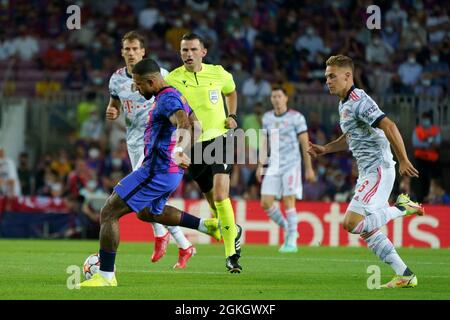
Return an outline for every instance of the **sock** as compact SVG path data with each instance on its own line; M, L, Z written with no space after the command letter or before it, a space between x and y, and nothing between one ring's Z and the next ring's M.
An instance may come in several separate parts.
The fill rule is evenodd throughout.
M179 226L180 226L196 230L200 230L199 227L201 219L188 213L183 211L181 214L181 217Z
M114 268L116 252L108 252L101 249L99 251L100 269L99 273L104 277L110 280L113 278L114 274Z
M404 215L404 212L400 210L397 207L393 206L392 207L388 207L381 209L374 213L365 217L365 219L360 222L351 232L357 234L368 233L385 225L389 222L389 221Z
M214 208L210 207L210 208L213 218L217 218L216 219L218 218L218 213L216 208Z
M288 228L288 223L286 219L283 216L281 212L279 207L274 204L266 211L266 212L270 219L279 225L283 230L287 230Z
M376 229L371 232L361 234L361 236L366 242L369 248L384 262L390 265L397 275L402 275L409 270L406 265L400 257L391 241L380 230Z
M296 233L297 231L298 220L297 213L295 208L290 208L292 209L287 209L286 212L287 221L288 229L287 229L289 233Z
M215 205L217 210L221 228L222 235L224 243L225 249L225 256L228 257L236 253L235 250L235 239L237 235L237 230L235 224L234 213L231 202L229 198L219 201L215 201Z
M179 226L167 226L167 228L174 239L178 247L182 249L186 249L192 245L186 237Z
M157 237L162 237L167 234L167 229L161 224L153 222L154 223L151 223L153 227L154 232L154 236Z
M207 229L204 223L206 219L201 218L199 224L198 228L196 229L203 233L207 233L208 230Z

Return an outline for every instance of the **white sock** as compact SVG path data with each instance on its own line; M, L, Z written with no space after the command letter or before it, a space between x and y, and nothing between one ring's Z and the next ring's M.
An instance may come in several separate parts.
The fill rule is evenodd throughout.
M115 273L113 272L108 272L100 270L99 271L100 275L109 280L112 280L114 276Z
M288 232L291 233L296 233L297 231L298 220L297 213L295 208L291 208L286 210L287 223L288 227Z
M374 230L369 233L363 233L361 236L366 242L369 248L384 262L390 265L397 275L403 275L407 267L403 260L399 256L394 246L390 240L379 230Z
M151 222L154 232L154 236L157 237L162 237L167 234L167 229L161 224L153 222L152 224Z
M287 220L284 218L279 207L274 204L273 204L266 212L271 220L278 224L281 227L285 230L287 230L288 226Z
M178 226L167 226L167 228L172 236L175 240L177 244L178 247L184 250L191 246L192 244L185 236L180 227Z
M379 209L375 212L365 217L365 219L360 222L351 232L357 234L368 233L385 225L390 221L394 219L404 215L404 212L394 206Z
M203 233L207 233L207 229L205 225L204 224L205 219L201 218L200 221L199 225L198 230Z

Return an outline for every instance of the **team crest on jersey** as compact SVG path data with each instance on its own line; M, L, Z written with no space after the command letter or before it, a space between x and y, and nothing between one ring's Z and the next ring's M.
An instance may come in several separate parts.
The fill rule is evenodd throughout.
M219 100L219 92L216 90L209 90L209 98L211 103L216 104Z
M341 119L343 120L348 118L349 114L349 110L346 109L345 111L344 109L341 115Z

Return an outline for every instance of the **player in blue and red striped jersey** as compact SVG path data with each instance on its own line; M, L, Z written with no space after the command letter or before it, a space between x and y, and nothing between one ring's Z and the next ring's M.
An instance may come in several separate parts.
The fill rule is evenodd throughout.
M117 70L111 77L109 82L110 100L106 112L106 118L109 120L116 120L122 111L124 113L126 125L126 133L127 147L133 170L138 169L142 164L144 156L144 133L148 112L153 102L153 97L147 100L138 92L131 89L133 81L131 76L132 70L135 64L142 60L145 54L145 40L142 35L134 31L130 31L123 36L121 54L124 59L126 66ZM176 226L165 227L157 223L152 223L155 237L154 251L151 258L151 262L156 262L165 255L167 246L170 240L171 234L179 248L179 256L174 268L184 268L187 262L195 252L195 248L185 236L180 228ZM161 74L165 77L169 72L161 67Z
M84 287L117 286L114 270L115 257L119 242L119 218L132 211L137 212L141 220L158 222L167 225L177 225L198 230L219 239L221 237L217 219L201 219L170 206L166 206L167 199L180 183L186 168L190 166L190 159L183 150L189 150L191 143L191 133L194 122L198 122L192 110L180 92L173 87L169 87L162 77L158 64L153 59L144 59L135 65L132 71L135 88L147 99L155 95L154 102L150 109L144 136L145 144L143 165L120 181L107 201L101 212L100 247L100 271L90 279L83 282L80 286Z

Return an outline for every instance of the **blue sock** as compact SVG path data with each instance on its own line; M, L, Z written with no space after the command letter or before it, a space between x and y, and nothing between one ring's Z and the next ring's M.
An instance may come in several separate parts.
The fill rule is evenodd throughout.
M194 216L186 212L181 212L180 226L196 230L198 229L200 222L200 218Z
M108 252L101 249L99 250L100 266L100 270L106 272L114 272L114 268L116 252Z

